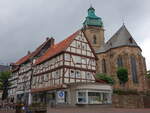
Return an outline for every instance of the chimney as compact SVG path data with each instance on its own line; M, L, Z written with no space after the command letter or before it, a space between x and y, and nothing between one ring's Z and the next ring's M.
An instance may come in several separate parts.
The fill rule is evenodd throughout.
M50 45L53 46L55 42L55 40L52 36L50 39Z
M46 41L50 40L49 39L49 37L46 37Z
M28 55L32 53L30 52L29 50L27 53Z

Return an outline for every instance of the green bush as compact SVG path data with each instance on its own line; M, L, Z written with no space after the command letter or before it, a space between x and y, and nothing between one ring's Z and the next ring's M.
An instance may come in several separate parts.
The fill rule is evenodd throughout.
M120 82L120 84L124 84L123 85L128 81L128 72L126 68L120 67L122 68L118 68L117 72L117 76Z
M146 78L150 79L150 69L148 72L147 70Z
M106 81L107 83L113 85L115 82L113 78L112 77L105 74L97 74L96 77L98 79Z

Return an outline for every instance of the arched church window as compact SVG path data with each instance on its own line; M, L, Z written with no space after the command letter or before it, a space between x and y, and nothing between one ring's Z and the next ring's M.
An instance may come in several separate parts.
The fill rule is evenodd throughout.
M130 57L131 63L131 69L132 79L134 83L138 83L137 72L136 60L137 59L133 56Z
M117 59L117 66L119 67L123 67L123 61L122 56L119 56Z
M93 37L93 44L96 44L97 42L97 38L95 34Z
M106 60L104 58L102 61L102 73L106 73L107 72L106 65Z

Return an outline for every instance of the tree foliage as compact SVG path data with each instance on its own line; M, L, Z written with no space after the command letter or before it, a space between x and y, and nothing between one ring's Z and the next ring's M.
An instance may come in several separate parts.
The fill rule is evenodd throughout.
M3 90L2 99L3 100L7 98L8 94L8 89L11 84L10 83L8 79L10 78L11 72L9 71L2 71L4 72L0 72L0 90Z
M117 72L117 76L120 82L120 84L126 85L125 84L128 80L128 70L125 68L121 67L119 68L118 68Z
M150 78L150 70L148 70L146 74L146 76L149 80Z
M104 74L97 74L96 77L97 78L101 80L103 80L107 82L107 83L112 85L116 82L115 81L111 76Z

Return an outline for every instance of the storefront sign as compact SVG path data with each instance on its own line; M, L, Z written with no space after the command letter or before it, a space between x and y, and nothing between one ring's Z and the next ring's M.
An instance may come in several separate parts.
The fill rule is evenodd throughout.
M57 102L60 103L64 103L65 101L65 92L63 91L58 91L57 94Z

